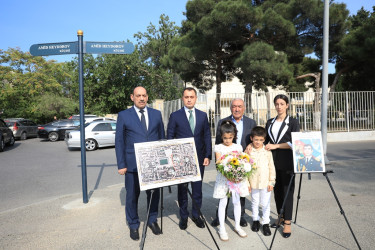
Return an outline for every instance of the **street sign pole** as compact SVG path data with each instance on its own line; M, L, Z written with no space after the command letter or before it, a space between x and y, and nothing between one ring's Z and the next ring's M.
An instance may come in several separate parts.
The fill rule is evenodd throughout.
M85 125L84 114L84 90L83 67L83 33L82 29L77 31L78 41L78 51L79 73L79 96L80 118L80 134L81 156L81 165L82 181L83 203L88 203L87 186L87 180L86 159L85 136L85 128L84 123Z
M87 53L90 54L131 54L136 49L132 43L118 42L83 42L83 30L77 30L78 42L64 42L56 43L34 44L30 47L30 51L31 55L36 56L61 55L68 54L78 54L79 82L79 96L80 118L80 130L81 162L82 182L83 202L88 204L87 185L86 154L85 140L84 99L84 89L83 66L83 54Z

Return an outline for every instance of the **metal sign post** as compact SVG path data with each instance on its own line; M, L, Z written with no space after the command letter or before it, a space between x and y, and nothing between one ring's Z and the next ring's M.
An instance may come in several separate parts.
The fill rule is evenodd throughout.
M78 54L79 78L79 96L80 118L80 128L81 162L82 184L83 202L88 204L87 185L86 156L85 140L84 111L84 97L83 58L83 54L87 53L90 54L131 54L135 48L132 43L118 42L83 42L83 30L77 30L78 42L65 42L57 43L35 44L30 47L30 51L31 55L36 56L61 55L70 54Z

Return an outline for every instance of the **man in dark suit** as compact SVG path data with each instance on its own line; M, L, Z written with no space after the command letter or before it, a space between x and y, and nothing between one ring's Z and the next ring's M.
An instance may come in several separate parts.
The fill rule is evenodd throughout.
M304 150L304 158L300 158L297 165L298 171L323 171L323 169L321 165L321 162L316 159L315 158L312 154L313 153L313 149L311 145L310 144L306 144L303 146Z
M115 142L115 146L118 169L118 173L125 176L126 200L125 208L126 218L130 231L130 237L134 240L139 240L139 233L138 229L140 225L137 208L140 191L134 146L134 143L146 142L151 141L156 141L165 138L164 127L160 111L147 107L148 96L145 88L141 87L136 87L130 97L134 103L133 107L119 112L117 121ZM160 193L159 189L155 189L150 202L151 191L147 189L147 208L151 202L148 225L155 235L159 235L161 231L157 223L158 207Z
M184 104L183 108L171 114L169 120L167 131L167 139L177 139L194 137L201 175L203 180L205 166L209 166L212 153L212 148L210 127L208 121L207 114L199 110L194 107L197 99L197 93L195 89L190 87L184 89L182 99ZM187 227L187 223L189 214L187 209L188 203L187 184L178 184L178 201L180 209L180 219L179 226L181 230L185 230ZM192 197L200 210L202 203L202 181L191 182L192 190ZM204 222L200 219L198 210L193 204L192 209L192 221L200 228L205 228Z
M244 115L245 109L245 105L243 100L239 98L232 99L231 106L230 105L232 115L220 120L217 127L215 144L220 144L223 142L221 133L220 132L220 127L223 121L229 120L234 122L238 131L236 143L241 145L244 151L251 141L250 136L251 130L256 126L256 122L252 119ZM245 197L240 197L241 209L241 215L240 224L242 227L246 227L247 223L244 217L245 213ZM212 221L211 225L215 227L219 225L219 221L217 217L217 212L216 214L216 218ZM229 201L226 206L228 207Z

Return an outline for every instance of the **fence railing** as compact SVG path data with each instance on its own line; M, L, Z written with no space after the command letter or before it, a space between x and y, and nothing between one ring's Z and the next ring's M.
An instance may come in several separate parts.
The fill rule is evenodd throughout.
M328 97L327 118L327 128L328 132L352 131L365 130L375 130L375 91L367 92L337 92L329 93ZM267 120L277 115L273 103L273 98L281 92L264 93L238 94L198 94L198 98L195 107L207 113L213 137L215 134L216 123L221 119L231 115L230 107L231 101L235 98L240 98L244 100L246 108L245 115L253 119L261 126L265 126ZM289 97L289 115L299 120L302 131L319 131L321 126L321 93L307 92L291 92L287 93L283 92ZM165 126L167 126L170 114L183 106L181 99L176 100L165 101L158 108L162 113Z

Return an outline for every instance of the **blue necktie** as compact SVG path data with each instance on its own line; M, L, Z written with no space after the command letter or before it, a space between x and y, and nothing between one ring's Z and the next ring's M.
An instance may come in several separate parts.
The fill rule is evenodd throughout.
M141 114L141 123L143 128L146 133L147 133L147 129L145 117L144 112L145 112L144 109L140 109L140 111L139 111Z

